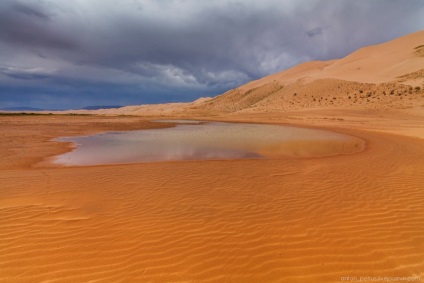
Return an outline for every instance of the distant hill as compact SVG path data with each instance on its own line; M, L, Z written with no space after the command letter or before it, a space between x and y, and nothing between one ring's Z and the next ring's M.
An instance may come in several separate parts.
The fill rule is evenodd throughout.
M45 111L61 111L61 109L45 109L30 107L24 107L18 106L20 107L10 107L0 108L0 111ZM81 110L90 110L109 109L113 109L120 108L123 106L115 105L107 105L105 106L87 106L83 108L78 109Z
M104 106L87 106L83 108L80 109L87 110L91 110L108 109L114 109L123 107L124 106L116 105L108 105Z
M5 108L0 108L0 110L7 111L42 111L46 109L43 109L28 107L7 107Z

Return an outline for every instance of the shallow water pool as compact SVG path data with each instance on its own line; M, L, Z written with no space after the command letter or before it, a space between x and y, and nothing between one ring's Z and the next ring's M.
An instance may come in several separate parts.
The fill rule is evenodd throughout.
M54 158L54 163L69 166L111 164L187 160L211 160L255 158L274 158L292 156L317 156L350 153L361 150L364 144L361 139L337 133L327 131L275 125L212 122L197 124L189 124L179 122L175 128L141 130L124 132L110 132L91 136L73 137L67 137L56 139L56 141L75 143L76 147L72 151Z

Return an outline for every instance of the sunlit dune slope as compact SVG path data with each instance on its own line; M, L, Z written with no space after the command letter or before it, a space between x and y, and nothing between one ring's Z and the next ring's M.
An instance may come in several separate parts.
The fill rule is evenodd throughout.
M234 112L239 111L263 112L311 108L346 107L363 108L395 108L416 107L424 104L423 94L424 80L424 30L381 44L362 48L355 52L339 60L306 62L287 70L251 82L232 90L204 103L204 108L214 111ZM403 96L408 96L405 100Z

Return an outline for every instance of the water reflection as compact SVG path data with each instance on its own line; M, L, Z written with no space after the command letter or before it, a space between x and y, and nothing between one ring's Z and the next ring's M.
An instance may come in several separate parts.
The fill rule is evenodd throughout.
M173 128L120 132L113 132L83 137L62 138L58 141L74 142L78 147L71 152L56 157L55 163L66 165L86 165L164 161L179 160L222 159L260 158L267 157L271 153L285 154L284 144L290 145L290 150L293 150L293 145L298 141L305 148L305 141L323 141L335 143L343 143L352 139L352 137L335 133L324 131L282 126L250 124L222 123L215 122L203 124L180 124Z

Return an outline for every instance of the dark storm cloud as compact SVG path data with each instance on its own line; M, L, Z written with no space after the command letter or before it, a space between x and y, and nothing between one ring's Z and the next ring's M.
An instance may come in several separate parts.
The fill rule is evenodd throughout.
M49 76L45 75L36 74L18 73L13 72L11 73L4 73L5 75L10 77L12 78L24 80L28 80L43 79L49 78Z
M21 3L13 3L11 6L12 9L19 13L25 14L26 16L33 17L44 20L48 20L49 19L48 15L43 12L44 11L37 9L39 8L34 6Z
M42 0L3 0L0 4L0 61L3 67L0 71L0 84L9 86L18 85L21 80L31 80L32 87L36 88L36 81L40 81L39 88L64 89L61 93L68 93L67 82L79 81L79 86L68 88L83 95L100 98L103 91L109 98L114 97L110 90L101 91L101 86L110 83L120 87L113 88L116 99L124 99L128 94L128 103L133 102L138 89L141 102L153 99L145 93L157 94L157 101L163 101L163 97L172 100L185 100L189 97L216 94L244 83L308 60L324 60L342 57L362 46L379 43L424 28L424 0L358 0L354 1L312 0L288 0L244 1L220 0L214 1L174 0L123 0L118 2L110 0L80 0L64 1ZM97 84L96 91L90 90L93 83Z
M55 26L55 24L50 18L48 10L49 6L41 5L42 2L29 1L25 2L18 2L6 0L0 3L0 37L1 43L11 45L13 49L20 48L31 49L41 47L51 49L59 48L60 49L68 49L76 47L76 41L66 31L62 30L60 26Z

